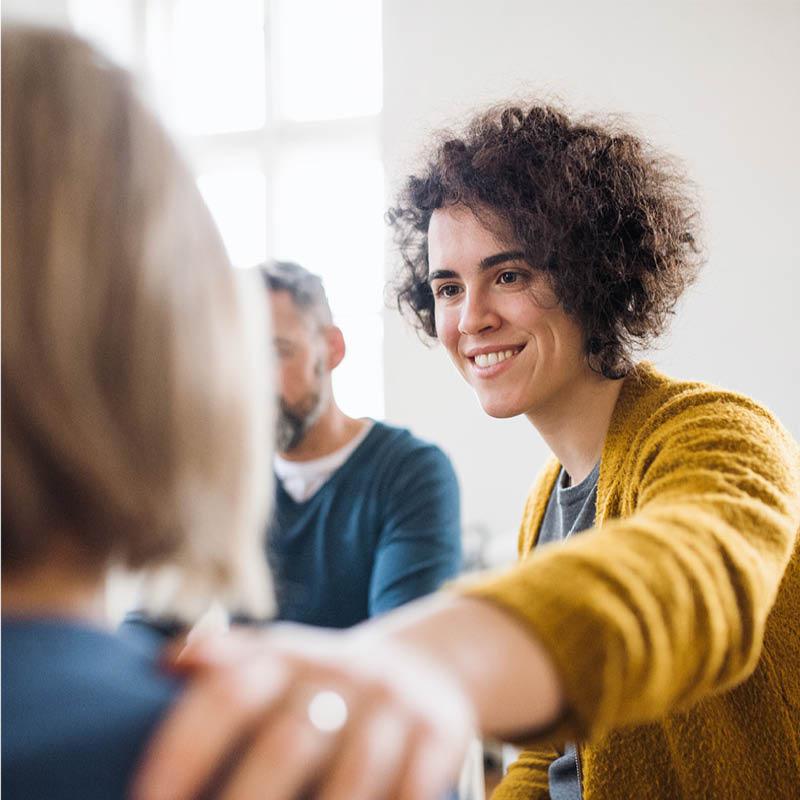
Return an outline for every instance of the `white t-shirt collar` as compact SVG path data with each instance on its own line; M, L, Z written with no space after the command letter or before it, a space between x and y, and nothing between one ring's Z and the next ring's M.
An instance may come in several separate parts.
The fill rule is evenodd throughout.
M307 461L289 461L276 454L274 458L274 470L285 490L296 503L304 502L312 497L345 462L365 439L374 425L374 420L367 419L361 431L352 439L336 451L320 458Z

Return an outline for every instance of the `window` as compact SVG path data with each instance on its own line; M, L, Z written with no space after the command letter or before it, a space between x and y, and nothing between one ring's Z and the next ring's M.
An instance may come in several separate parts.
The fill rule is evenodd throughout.
M197 176L199 187L217 222L233 264L246 268L270 256L296 261L323 277L337 323L343 329L349 353L333 377L338 400L347 414L383 417L382 320L384 272L383 221L384 191L379 139L382 98L381 1L375 0L196 0L69 0L74 27L140 75L146 92L183 145Z
M332 2L321 0L281 0L272 4L272 15L275 81L273 85L277 114L282 118L296 121L327 120L374 115L380 112L382 103L381 0L339 0Z

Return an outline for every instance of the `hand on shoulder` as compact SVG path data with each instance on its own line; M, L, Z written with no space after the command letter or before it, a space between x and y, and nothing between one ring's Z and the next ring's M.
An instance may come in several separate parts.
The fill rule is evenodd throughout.
M455 782L474 729L475 715L471 703L454 678L416 647L383 639L380 643L356 628L352 633L330 632L291 625L277 625L268 632L239 631L191 642L174 661L175 667L190 674L189 686L152 742L132 795L138 800L188 799L220 777L218 766L225 763L224 799L257 797L293 798L314 787L315 795L330 800L368 798L437 798Z

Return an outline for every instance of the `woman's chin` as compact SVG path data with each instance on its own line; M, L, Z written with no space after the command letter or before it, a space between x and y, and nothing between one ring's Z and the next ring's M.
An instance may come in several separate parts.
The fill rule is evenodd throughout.
M493 418L500 419L505 419L514 417L519 415L524 412L514 404L502 399L492 398L484 398L479 395L478 399L484 413Z

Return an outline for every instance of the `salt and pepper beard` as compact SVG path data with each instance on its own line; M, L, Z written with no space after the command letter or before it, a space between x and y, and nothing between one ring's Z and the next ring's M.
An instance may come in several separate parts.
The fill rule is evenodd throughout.
M317 386L306 394L300 401L290 406L282 397L278 397L278 411L276 425L276 448L278 453L287 453L299 446L308 432L321 416L327 403L328 393L322 384L322 377L324 373L324 364L321 358L315 366L314 372L317 379Z

